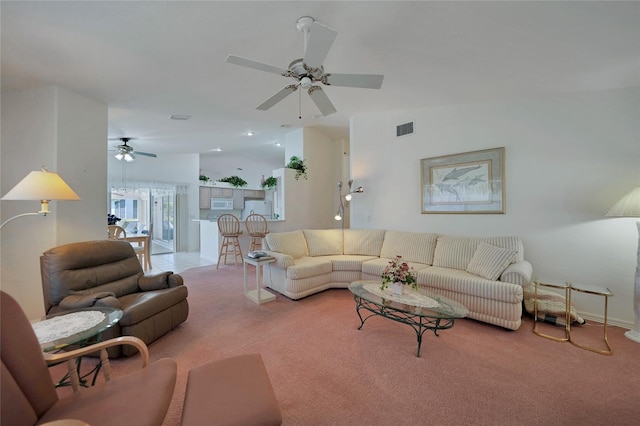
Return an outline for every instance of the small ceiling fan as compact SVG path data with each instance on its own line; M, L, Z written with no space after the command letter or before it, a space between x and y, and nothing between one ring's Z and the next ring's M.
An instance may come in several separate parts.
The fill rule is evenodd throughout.
M266 111L297 90L299 86L307 90L312 100L324 116L336 113L336 109L320 86L313 84L319 82L325 85L360 88L380 89L384 76L373 74L334 74L325 72L322 64L332 45L337 33L334 29L319 23L310 17L305 16L298 19L296 28L304 34L304 58L296 59L285 69L234 55L227 55L226 62L276 74L293 79L295 83L288 85L255 108Z
M135 160L135 155L139 155L151 157L157 157L157 155L152 153L148 153L134 150L134 148L128 145L128 141L135 139L135 138L120 137L122 138L113 138L109 140L119 140L123 144L115 146L115 150L116 154L113 156L117 159L121 161L132 162Z

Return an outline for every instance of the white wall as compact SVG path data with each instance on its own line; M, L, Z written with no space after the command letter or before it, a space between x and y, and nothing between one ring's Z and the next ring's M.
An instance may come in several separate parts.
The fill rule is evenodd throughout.
M311 128L304 128L289 133L285 136L286 162L294 155L304 160L307 167L307 180L302 177L295 181L295 172L289 169L285 169L284 189L286 201L285 209L286 229L316 229L339 227L340 223L333 220L337 206L337 183L341 178L342 141L333 141L319 130Z
M441 234L466 236L517 235L523 239L526 259L533 264L535 277L552 282L568 281L609 287L614 294L609 303L610 322L630 326L633 319L633 278L636 262L637 237L634 218L605 218L604 213L620 198L640 182L640 89L625 89L520 100L511 102L475 104L354 116L351 125L351 176L367 190L351 203L351 227L436 232ZM506 214L421 214L420 159L505 146ZM603 308L602 298L577 294L576 303L585 316L601 317ZM414 120L415 134L399 138L395 136L396 125Z
M106 206L106 154L104 143L107 137L107 105L80 96L63 88L50 86L42 88L16 92L3 92L1 116L2 123L1 166L1 191L3 195L31 171L40 169L42 165L59 174L80 197L80 201L55 201L49 204L53 213L46 217L38 216L23 217L11 222L2 229L0 241L1 253L0 287L18 300L29 318L38 318L44 314L39 259L41 253L52 247L71 242L104 238ZM2 201L0 214L3 222L16 214L39 211L39 201Z
M156 158L141 156L136 156L135 162L129 163L115 159L113 155L109 152L108 161L108 172L110 182L135 181L189 184L188 201L188 251L199 251L199 226L191 220L199 218L199 154L179 154L163 155L159 154Z

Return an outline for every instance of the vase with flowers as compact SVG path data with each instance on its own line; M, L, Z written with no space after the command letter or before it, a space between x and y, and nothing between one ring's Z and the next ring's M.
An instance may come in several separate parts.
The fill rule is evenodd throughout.
M417 289L417 283L415 270L402 260L402 256L397 255L394 259L393 258L385 268L381 276L382 280L381 290L383 290L390 286L392 293L400 295L403 294L405 285L411 285L414 290Z

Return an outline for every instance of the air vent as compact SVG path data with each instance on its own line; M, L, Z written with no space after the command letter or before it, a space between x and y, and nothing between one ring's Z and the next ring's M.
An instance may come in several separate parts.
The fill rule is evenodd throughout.
M407 122L409 123L402 124L397 126L397 137L399 137L414 133L414 123L412 122Z

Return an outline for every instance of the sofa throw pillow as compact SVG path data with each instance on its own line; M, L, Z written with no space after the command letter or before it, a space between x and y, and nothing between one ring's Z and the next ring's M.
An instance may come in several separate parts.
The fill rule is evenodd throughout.
M297 259L305 256L309 256L309 253L304 235L301 230L287 232L273 233L267 234L265 238L269 247L270 247L272 251L290 255L295 259Z
M343 253L343 233L341 229L328 229L324 230L303 230L307 244L310 257L311 256L342 255Z
M515 250L501 248L481 242L476 250L474 255L466 269L466 271L483 277L490 280L497 280L501 274L513 260L516 254Z

